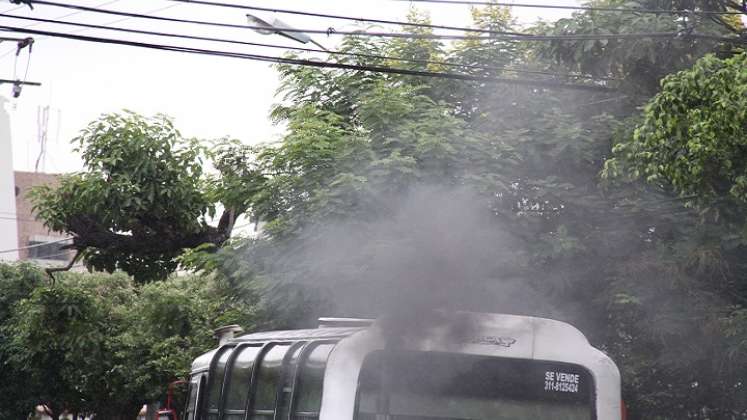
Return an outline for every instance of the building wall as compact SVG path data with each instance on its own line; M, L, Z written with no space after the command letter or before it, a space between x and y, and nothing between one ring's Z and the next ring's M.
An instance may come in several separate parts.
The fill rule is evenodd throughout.
M32 187L42 185L57 185L59 175L53 174L15 171L15 183L16 191L15 204L17 215L18 233L16 246L21 249L18 257L23 260L36 260L46 265L60 265L69 261L73 256L72 251L59 249L66 244L58 241L69 236L56 232L52 232L44 226L43 222L36 220L33 210L33 205L27 195ZM44 243L49 243L48 245L38 246ZM26 248L32 246L34 248Z
M9 116L4 106L7 101L4 97L0 97L0 251L15 250L18 246L18 234L16 221L17 215L16 207L14 174L13 171L12 150L10 130L10 121ZM0 261L14 261L18 259L19 255L17 251L10 252L0 252Z

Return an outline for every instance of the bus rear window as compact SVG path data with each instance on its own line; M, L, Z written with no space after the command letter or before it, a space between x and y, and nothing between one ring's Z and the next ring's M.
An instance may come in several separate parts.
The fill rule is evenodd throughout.
M321 404L323 385L323 381L327 360L335 344L323 344L315 347L308 355L300 367L296 391L297 395L297 400L292 420L308 420L318 418Z
M207 412L208 410L207 420L218 420L219 407L221 391L227 362L234 348L223 348L218 356L214 366L210 372L210 376L207 403Z
M249 392L250 382L255 359L261 350L261 346L247 346L240 349L233 362L225 385L224 410L223 420L243 420L245 416L245 410L246 402Z
M184 420L195 420L195 414L198 410L197 403L198 405L198 395L200 394L200 390L204 387L205 380L204 379L204 375L200 374L198 375L192 376L190 380L187 394L188 396L187 404L185 409Z
M362 368L359 383L356 420L374 420L383 415L392 420L593 420L593 377L582 367L571 364L446 353L401 351L377 351L368 356Z
M278 392L278 386L280 382L282 373L282 364L285 354L290 346L286 344L279 344L273 346L264 356L260 362L257 375L257 382L254 396L253 407L253 411L249 417L252 420L272 420L275 415L276 400Z

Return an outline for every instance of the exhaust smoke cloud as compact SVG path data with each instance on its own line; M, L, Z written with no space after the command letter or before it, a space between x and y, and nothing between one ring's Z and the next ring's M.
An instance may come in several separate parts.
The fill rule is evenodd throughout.
M396 200L389 199L386 212L373 220L369 217L330 221L312 227L279 258L271 258L277 263L265 267L267 276L275 281L321 287L325 288L334 304L337 316L384 317L391 334L400 335L407 331L422 331L433 325L448 321L456 333L468 331L468 326L452 316L445 318L443 314L461 310L536 315L552 315L556 311L540 293L530 286L522 274L528 259L518 241L492 212L490 200L470 189L430 186L410 189Z

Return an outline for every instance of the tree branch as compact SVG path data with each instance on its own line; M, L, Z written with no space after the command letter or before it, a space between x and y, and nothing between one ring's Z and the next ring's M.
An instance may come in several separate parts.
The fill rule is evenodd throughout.
M116 233L96 221L94 217L87 215L79 215L68 221L69 231L74 234L72 248L79 250L90 248L97 248L109 253L115 253L125 255L167 255L177 253L186 248L193 248L206 243L213 244L219 246L229 239L236 220L240 212L234 209L226 209L221 216L218 227L206 226L197 232L189 233L173 229L169 226L151 226L147 229L132 229L132 235Z
M66 266L58 267L49 267L45 269L46 273L47 273L51 280L51 284L54 285L56 281L55 277L52 273L59 272L69 271L75 264L82 255L82 250L79 248L74 256Z
M235 224L237 217L244 212L239 212L232 208L230 209L226 209L221 216L217 229L218 231L226 236L226 240L229 238Z

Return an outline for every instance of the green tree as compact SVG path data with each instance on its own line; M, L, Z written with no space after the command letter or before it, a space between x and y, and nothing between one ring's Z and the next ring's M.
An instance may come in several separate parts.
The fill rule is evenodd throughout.
M720 52L728 55L735 47L731 44L721 44L716 40L698 36L728 36L741 31L741 24L736 24L727 16L673 13L615 13L595 11L576 12L571 18L562 19L550 24L539 24L535 30L553 34L614 34L659 32L664 33L679 33L679 36L666 38L646 37L571 41L561 40L538 46L535 50L538 56L552 59L566 69L600 77L612 77L620 80L619 86L628 96L627 101L634 105L640 104L657 92L660 80L668 74L688 68L700 57L709 52ZM590 6L606 8L632 8L666 10L719 11L733 11L741 9L741 5L731 1L707 1L607 0L589 1Z
M661 90L644 108L641 116L632 120L635 125L619 134L613 157L606 162L604 176L610 181L628 183L642 180L653 188L668 192L677 199L677 206L698 210L689 223L678 227L675 234L665 241L668 251L660 255L660 268L677 275L678 288L699 297L698 309L678 312L697 316L705 336L689 354L702 354L699 360L689 362L701 365L700 373L723 398L708 393L702 387L692 398L715 415L727 417L744 409L744 401L740 376L747 370L745 358L744 306L747 301L747 284L745 280L745 197L741 186L745 174L743 145L746 137L744 108L746 81L744 74L745 58L742 53L727 59L721 59L711 55L701 58L692 68L668 76L661 82ZM701 388L704 381L691 377L690 382ZM685 379L691 372L682 369L676 373Z
M744 70L747 60L747 55L740 54L727 59L720 59L712 55L702 58L690 69L670 75L662 81L662 90L644 108L642 119L631 135L623 139L614 148L616 157L607 161L606 168L609 178L627 174L670 189L705 211L712 210L715 217L726 218L739 225L744 225L747 197L747 167L745 163L745 145L747 141L747 113L744 108L747 103L747 75Z
M0 418L25 418L30 410L38 401L27 392L30 387L30 379L24 370L10 363L8 349L5 344L9 339L6 332L2 326L6 326L12 316L15 305L24 299L36 288L44 284L45 280L42 272L29 264L23 264L12 266L2 264L0 268L0 368L2 368L4 380L0 384Z
M244 191L251 191L255 182L250 162L236 162L242 155L228 152L236 147L236 142L223 141L214 153L209 153L194 139L184 139L167 117L159 116L150 119L131 113L105 115L92 123L74 140L83 159L85 172L62 176L58 187L44 186L36 188L32 195L38 217L52 230L69 234L74 238L71 246L90 268L112 272L119 269L132 275L140 282L163 278L176 269L176 258L185 250L204 244L221 245L229 238L236 220L249 206L242 198ZM202 167L206 156L212 159L218 174L208 174ZM219 207L223 208L216 227L208 223Z
M0 325L3 340L0 345L5 377L20 379L8 393L0 396L0 405L3 413L13 413L15 418L23 418L34 406L41 404L47 407L55 418L64 412L95 414L97 418L108 419L133 418L144 404L165 399L166 384L173 380L186 377L192 360L198 355L216 345L212 333L215 326L238 323L251 331L262 318L256 307L243 302L231 302L224 290L211 281L192 276L175 278L143 286L136 285L131 278L123 275L65 273L54 285L41 284L43 270L22 266L17 267L2 265L0 269L7 277L0 282L3 286L18 278L34 285L19 290L14 304L7 309L10 314Z

